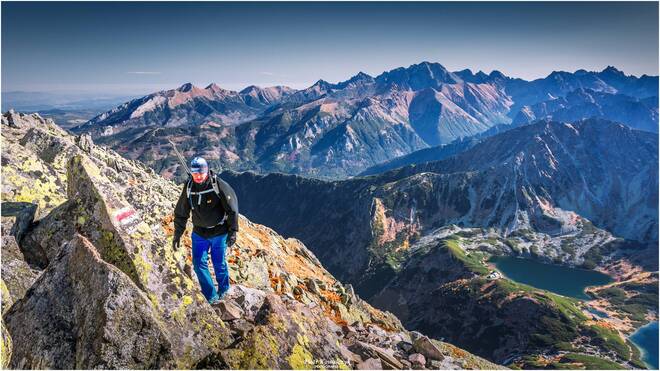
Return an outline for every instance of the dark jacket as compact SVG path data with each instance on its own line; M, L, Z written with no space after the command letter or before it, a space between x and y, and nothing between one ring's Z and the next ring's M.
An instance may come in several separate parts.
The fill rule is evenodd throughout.
M188 181L183 185L183 189L174 211L175 238L182 236L184 232L189 216L192 210L193 232L205 238L209 238L227 233L230 231L238 232L238 214L230 205L222 187L220 189L221 197L219 197L213 189L211 181L211 177L216 175L209 171L209 175L204 183L198 184L191 180L191 192L201 192L209 190L211 191L200 195L191 195L189 200L187 196L187 191ZM229 185L223 182L225 187L229 187L227 193L235 194ZM226 219L222 224L218 224L223 220L226 214ZM237 210L237 200L234 201ZM190 209L192 201L194 208ZM221 179L217 178L219 183Z

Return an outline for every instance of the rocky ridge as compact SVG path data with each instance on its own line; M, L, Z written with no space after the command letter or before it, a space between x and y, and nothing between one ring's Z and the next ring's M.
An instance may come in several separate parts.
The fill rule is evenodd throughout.
M2 139L2 170L14 177L3 177L3 262L2 266L3 322L3 352L10 351L12 356L4 358L10 368L367 368L495 368L499 367L453 346L404 329L394 315L374 309L353 292L352 287L337 281L299 240L283 238L269 228L255 224L241 216L237 245L228 253L233 286L228 299L218 307L209 306L199 292L195 278L190 276L188 253L190 240L183 241L186 249L171 251L171 210L180 190L177 185L161 178L144 165L118 156L114 151L95 145L89 136L72 137L41 117L10 112L3 116ZM37 192L29 193L29 184L41 184Z

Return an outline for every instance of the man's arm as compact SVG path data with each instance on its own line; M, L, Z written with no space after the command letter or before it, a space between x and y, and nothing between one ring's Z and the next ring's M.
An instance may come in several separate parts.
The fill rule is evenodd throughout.
M174 225L175 229L174 236L174 240L181 237L185 230L186 226L190 213L190 206L187 197L186 193L187 183L184 183L183 189L181 194L176 205L174 212Z
M222 193L219 198L227 216L227 222L228 228L230 232L238 232L239 227L238 220L239 215L238 206L238 201L235 193L233 189L229 184L225 182L218 176L216 176L217 181L219 189Z

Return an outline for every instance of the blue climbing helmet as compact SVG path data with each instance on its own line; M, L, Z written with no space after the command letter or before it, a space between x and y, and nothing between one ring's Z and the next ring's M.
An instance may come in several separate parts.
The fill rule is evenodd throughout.
M206 160L204 158L200 157L196 157L192 159L190 169L191 173L208 173L208 164Z

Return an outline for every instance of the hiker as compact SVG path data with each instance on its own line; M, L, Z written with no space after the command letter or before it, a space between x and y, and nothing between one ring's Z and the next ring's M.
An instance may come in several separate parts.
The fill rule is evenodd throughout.
M185 229L188 218L192 210L192 222L194 227L192 233L192 257L194 270L197 276L203 294L210 304L217 304L229 289L229 273L225 254L227 246L231 246L235 243L238 230L238 202L233 189L209 169L206 160L200 157L195 157L191 162L190 172L191 177L184 186L174 211L174 219L175 229L173 241L173 249L180 249L180 241ZM212 279L208 266L208 254L210 252L218 287L217 291Z

